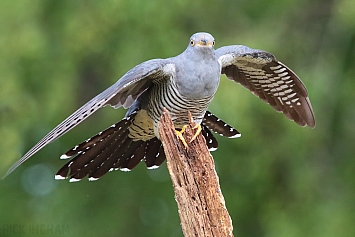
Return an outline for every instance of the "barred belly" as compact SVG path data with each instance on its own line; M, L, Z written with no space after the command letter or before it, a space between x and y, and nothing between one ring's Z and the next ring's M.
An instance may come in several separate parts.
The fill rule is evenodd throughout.
M154 127L155 135L157 135L157 129L158 123L164 107L169 111L173 122L176 128L181 129L183 125L188 124L188 111L190 111L195 122L197 123L201 123L208 106L212 99L214 95L207 97L194 99L187 98L180 94L176 85L172 80L168 80L168 81L154 85L151 89L147 108L148 114L153 121Z

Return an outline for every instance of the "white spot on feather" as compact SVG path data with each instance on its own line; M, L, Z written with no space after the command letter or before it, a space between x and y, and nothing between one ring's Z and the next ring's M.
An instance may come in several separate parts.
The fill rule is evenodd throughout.
M67 178L60 175L55 175L55 180L63 180Z
M297 95L297 93L293 93L289 95L286 96L289 98L291 98ZM298 99L298 98L297 97L297 99Z
M272 70L276 70L282 67L281 65L277 65L279 66L271 67L269 68Z
M274 70L275 73L278 74L283 72L287 69L286 68L282 68L278 70Z
M69 156L65 154L64 154L60 156L60 159L67 159L71 157L72 156Z
M238 133L234 135L227 138L238 138L242 136L240 135L242 134Z
M287 73L289 72L285 72L277 75L280 77L283 77L289 74Z

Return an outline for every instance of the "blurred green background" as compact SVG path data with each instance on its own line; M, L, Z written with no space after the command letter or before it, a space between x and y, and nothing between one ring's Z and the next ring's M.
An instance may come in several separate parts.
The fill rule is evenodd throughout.
M42 0L1 0L0 5L0 153L1 163L0 174L4 175L8 168L48 132L79 107L112 84L130 68L148 59L175 56L185 49L193 32L205 31L214 35L217 48L224 45L241 44L271 52L298 74L307 87L316 117L316 129L301 128L263 102L241 86L222 77L219 90L209 109L243 133L240 139L218 138L220 146L213 154L222 189L233 223L235 236L295 237L302 236L322 237L355 236L355 82L355 0L276 0L264 1L230 0L178 1L152 0L148 1ZM165 164L157 170L147 170L143 163L131 172L111 172L95 182L85 180L75 183L54 180L54 174L65 162L58 158L63 152L121 119L126 110L105 107L69 133L42 150L0 183L0 236L182 236L172 185Z

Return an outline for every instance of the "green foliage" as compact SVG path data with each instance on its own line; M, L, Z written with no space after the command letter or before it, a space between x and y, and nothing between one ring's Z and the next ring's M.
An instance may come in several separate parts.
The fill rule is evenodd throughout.
M205 31L214 35L217 43L216 47L233 44L242 44L269 51L296 72L307 86L315 113L317 125L315 129L298 127L240 86L223 77L218 92L209 109L243 133L240 139L218 138L221 147L213 153L224 196L233 221L235 236L310 236L314 237L355 236L355 147L353 143L355 139L355 85L354 81L355 69L355 2L350 0L330 1L230 1L188 1L182 0L171 2L159 0L145 1L72 1L34 0L15 1L5 0L0 2L0 151L2 174L33 145L57 124L91 98L112 84L128 70L140 62L153 58L174 56L183 51L188 43L189 36L198 31ZM142 164L130 173L112 172L95 182L83 181L76 183L53 180L54 172L65 163L57 158L67 149L109 126L123 117L125 110L105 108L63 137L41 151L0 183L1 197L0 236L154 236L182 236L171 182L165 165L156 170L146 170Z

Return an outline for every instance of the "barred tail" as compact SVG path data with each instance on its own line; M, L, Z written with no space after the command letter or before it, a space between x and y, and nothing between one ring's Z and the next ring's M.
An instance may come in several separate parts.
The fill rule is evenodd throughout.
M229 138L236 138L241 136L241 134L234 128L220 119L210 112L208 111L207 110L203 119L202 124L214 132L222 136L225 136Z
M97 180L108 172L114 170L130 171L141 161L145 162L148 169L158 168L166 159L163 147L161 142L157 137L147 140L132 139L129 135L130 131L129 127L133 124L137 114L137 110L127 117L91 138L74 147L61 156L61 160L71 158L57 173L55 179L64 179L69 178L71 182L78 181L87 176L90 181ZM239 132L207 111L205 117L202 123L202 134L210 151L217 150L218 143L211 130L225 136L232 137L240 136Z

